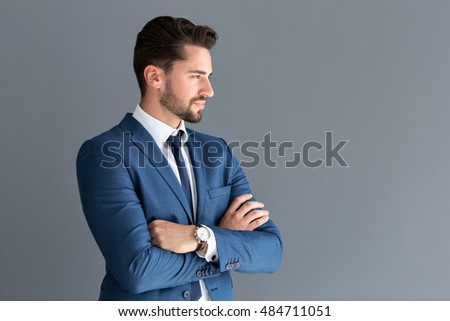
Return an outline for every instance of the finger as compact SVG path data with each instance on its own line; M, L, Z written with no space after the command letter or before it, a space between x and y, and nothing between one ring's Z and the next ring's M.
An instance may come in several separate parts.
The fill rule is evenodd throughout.
M160 228L160 225L156 224L149 224L149 230L154 230Z
M149 227L148 228L151 238L153 238L157 236L162 235L163 231L164 231L164 227L163 222L165 221L160 220L156 220L149 223Z
M261 218L265 216L269 216L269 211L265 210L252 210L252 211L248 213L245 217L247 224L251 224L254 220Z
M259 218L252 221L249 225L249 229L252 230L253 230L261 226L266 223L269 219L269 218L268 214L267 216L263 216Z
M149 230L154 228L156 227L160 227L162 228L168 225L170 222L164 220L156 219L158 220L154 220L148 224Z
M234 212L244 203L253 197L253 195L251 194L243 194L238 196L233 200L228 208L228 209L230 212Z
M149 228L152 228L158 226L160 224L161 220L154 220L148 223Z
M244 216L250 212L251 211L257 209L262 209L264 206L264 204L260 202L256 201L251 201L246 203L238 210L238 211L240 215Z
M151 240L152 240L158 236L159 235L158 232L158 228L156 227L151 227L153 228L149 228L149 232Z
M150 241L153 246L157 246L157 242L158 244L157 239L155 236L150 238L152 239Z
M162 248L162 243L160 239L161 238L154 238L152 239L151 240L151 244L156 247L161 248Z

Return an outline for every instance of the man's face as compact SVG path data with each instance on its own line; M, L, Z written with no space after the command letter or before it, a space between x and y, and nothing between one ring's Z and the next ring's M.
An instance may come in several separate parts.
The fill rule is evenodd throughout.
M160 104L177 117L188 122L195 123L199 122L202 117L202 110L204 109L206 100L214 94L211 84L209 79L212 73L212 69L211 56L208 49L189 45L185 47L186 59L182 61L177 61L173 64L172 71L167 76L165 83L164 90L160 99Z

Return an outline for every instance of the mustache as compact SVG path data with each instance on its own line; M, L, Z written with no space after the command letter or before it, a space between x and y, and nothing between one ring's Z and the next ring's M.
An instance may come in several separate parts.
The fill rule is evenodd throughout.
M196 98L191 99L191 104L196 102L198 101L202 101L206 102L208 99L208 97L204 95L205 96L194 97Z

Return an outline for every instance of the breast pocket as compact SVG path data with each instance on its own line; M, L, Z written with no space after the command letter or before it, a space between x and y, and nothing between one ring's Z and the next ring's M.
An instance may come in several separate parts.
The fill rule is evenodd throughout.
M205 220L215 225L217 225L219 221L229 206L231 194L231 186L223 186L225 187L220 187L208 189L209 199L207 196L204 209L207 214L205 217Z
M208 192L211 199L212 199L223 196L228 196L228 198L230 197L231 187L232 186L223 186L225 187L220 187L209 189Z

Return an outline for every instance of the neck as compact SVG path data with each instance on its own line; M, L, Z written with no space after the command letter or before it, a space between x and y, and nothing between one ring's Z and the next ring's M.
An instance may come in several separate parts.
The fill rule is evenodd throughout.
M170 126L175 129L178 128L181 122L181 119L165 108L158 102L150 101L144 97L139 104L142 109L149 115Z

